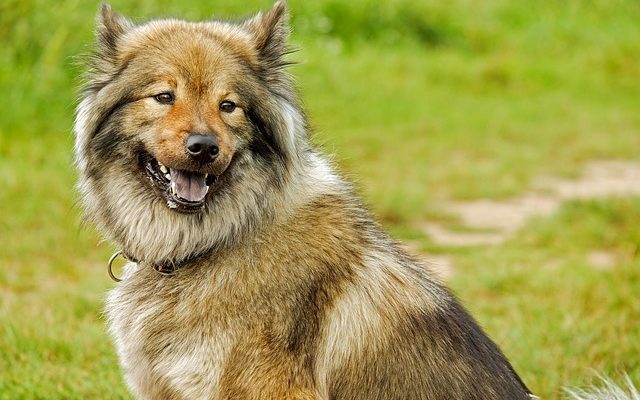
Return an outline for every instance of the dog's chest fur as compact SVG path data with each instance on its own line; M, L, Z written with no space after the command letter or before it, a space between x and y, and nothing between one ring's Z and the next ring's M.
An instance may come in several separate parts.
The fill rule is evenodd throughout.
M357 236L342 223L318 219L318 213L326 213L328 208L315 206L299 214L294 223L280 226L261 236L232 250L217 253L210 258L193 262L169 276L160 275L147 264L129 264L123 281L108 294L107 307L111 334L115 339L119 355L129 384L139 398L256 398L264 396L269 389L262 386L261 382L289 382L273 386L310 388L312 353L317 349L323 316L330 307L331 298L338 292L349 273L350 265L359 262L355 250ZM334 255L322 248L328 237L340 240L339 250ZM311 236L315 238L316 247L309 245ZM316 221L312 230L306 222ZM263 398L280 398L277 393ZM328 271L326 265L336 266Z
M107 311L110 322L110 330L116 341L117 348L127 381L140 398L209 398L216 392L225 358L236 339L228 325L228 317L220 304L216 304L214 276L205 276L202 270L182 271L175 276L163 276L152 270L150 266L130 264L125 280L108 294ZM185 273L199 274L199 279L185 279Z

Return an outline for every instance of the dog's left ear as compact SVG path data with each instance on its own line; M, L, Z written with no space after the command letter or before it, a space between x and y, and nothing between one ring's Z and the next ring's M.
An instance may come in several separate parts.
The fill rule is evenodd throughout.
M262 61L267 63L270 66L279 66L286 65L282 60L283 56L288 53L287 46L287 41L290 31L288 20L287 6L285 0L278 0L269 11L259 13L245 22L244 27L252 34L255 47Z
M113 55L116 51L118 42L126 32L130 30L134 27L133 23L119 14L107 3L103 3L100 8L100 11L97 17L97 24L96 33L99 50L105 55Z

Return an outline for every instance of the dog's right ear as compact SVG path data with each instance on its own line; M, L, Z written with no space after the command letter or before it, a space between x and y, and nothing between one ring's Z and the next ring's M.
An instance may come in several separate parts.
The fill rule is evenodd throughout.
M120 39L126 32L134 27L133 23L116 12L113 9L108 3L103 3L97 18L97 23L96 34L99 50L104 56L111 56L115 54L118 42Z
M288 23L288 17L287 6L285 0L278 0L269 11L261 12L244 22L243 26L251 33L255 47L261 60L266 66L278 68L288 64L282 60L285 55L290 52L286 44L290 30Z

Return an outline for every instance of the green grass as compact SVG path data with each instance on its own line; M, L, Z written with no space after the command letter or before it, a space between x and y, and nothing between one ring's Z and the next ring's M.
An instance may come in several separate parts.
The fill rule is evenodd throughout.
M393 0L380 5L363 0L306 2L291 0L293 43L302 50L291 57L301 63L293 67L319 143L336 158L386 225L402 238L420 240L424 251L451 253L459 270L450 284L502 347L533 390L548 399L560 398L562 385L587 383L594 369L618 378L623 370L640 382L639 314L640 262L638 258L640 201L617 199L567 204L557 216L532 222L506 244L490 248L479 247L456 249L435 245L411 224L430 217L455 225L437 206L442 201L454 199L501 198L527 191L535 178L544 175L575 176L586 162L595 159L640 159L640 4L633 0L552 2L468 1ZM112 249L90 228L81 228L75 200L71 126L80 71L78 60L90 47L96 3L62 0L54 6L42 0L6 0L0 4L0 80L4 103L0 116L0 353L0 399L127 398L112 346L104 331L101 309L105 290L111 286L103 267ZM211 15L241 15L269 5L268 0L212 4L187 0L180 2L158 1L114 2L115 8L138 19L160 14L202 19ZM589 266L585 255L592 250L605 250L617 255L618 266L605 271Z
M517 370L522 371L523 379L544 398L554 398L560 386L585 384L593 374L590 369L618 378L625 370L635 382L640 382L640 338L637 325L640 315L640 305L637 301L637 294L640 289L640 229L637 222L640 217L640 199L613 199L608 200L568 203L552 218L536 220L509 242L492 249L475 249L456 258L461 272L453 282L454 289L500 343L506 348ZM605 269L590 265L586 254L593 250L606 251L616 256L616 267Z

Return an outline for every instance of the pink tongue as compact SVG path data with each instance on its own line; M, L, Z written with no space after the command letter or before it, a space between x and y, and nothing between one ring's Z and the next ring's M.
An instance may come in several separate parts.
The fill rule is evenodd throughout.
M170 174L175 194L182 199L193 202L197 202L202 201L208 192L208 188L205 183L205 178L204 174L194 173L180 170L170 169Z

